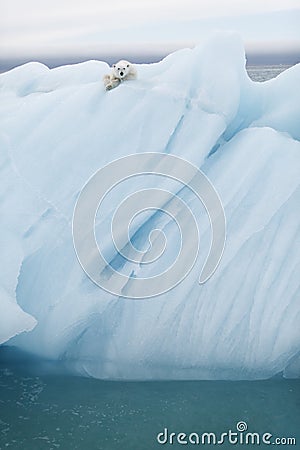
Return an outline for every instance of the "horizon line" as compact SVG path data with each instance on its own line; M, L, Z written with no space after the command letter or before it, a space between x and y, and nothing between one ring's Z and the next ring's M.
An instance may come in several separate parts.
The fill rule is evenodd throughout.
M59 67L63 65L76 64L91 60L104 61L111 65L118 60L123 59L127 59L137 64L150 63L155 63L160 61L171 53L163 51L153 51L143 52L131 51L124 53L114 51L109 53L100 52L80 53L68 53L55 55L51 54L46 54L18 55L4 57L0 57L0 72L7 71L24 64L31 62L39 62L51 68ZM294 65L300 63L300 51L268 51L264 50L260 51L249 50L245 52L247 65Z

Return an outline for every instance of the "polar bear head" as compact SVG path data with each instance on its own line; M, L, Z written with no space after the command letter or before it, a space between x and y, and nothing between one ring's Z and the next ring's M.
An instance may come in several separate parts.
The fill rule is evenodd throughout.
M116 78L122 79L126 77L130 72L132 69L132 64L129 62L125 60L122 60L115 64L113 64L113 71Z

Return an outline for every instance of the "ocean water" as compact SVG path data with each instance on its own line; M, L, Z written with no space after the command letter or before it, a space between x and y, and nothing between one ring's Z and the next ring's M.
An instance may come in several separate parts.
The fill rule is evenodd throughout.
M300 449L300 380L286 380L281 378L263 381L234 381L191 381L117 382L78 377L60 373L57 366L43 365L35 359L29 360L27 356L11 357L11 350L3 347L0 353L0 449L29 450L57 449L70 450L148 450L161 448L208 447L212 445L179 444L170 434L174 433L197 434L202 440L202 433L214 433L217 439L229 430L237 433L237 424L243 423L248 429L237 434L238 439L248 433L258 433L261 440L264 433L270 433L270 443L282 438L284 443L291 438L296 439L296 445L284 446ZM260 441L260 445L235 444L226 441L221 445L214 445L223 449L238 448L259 448L268 446ZM158 443L157 438L158 433L162 442L169 441L164 445Z
M278 65L251 65L247 66L247 71L250 78L254 81L256 81L261 82L269 80L276 77L277 76L282 72L290 67L291 67L291 65L287 65L282 64Z

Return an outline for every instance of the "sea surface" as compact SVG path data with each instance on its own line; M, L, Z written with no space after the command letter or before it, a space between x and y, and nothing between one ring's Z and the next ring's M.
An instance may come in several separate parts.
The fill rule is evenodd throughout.
M57 366L46 366L33 359L10 357L11 349L2 347L0 353L0 449L29 450L57 449L70 450L149 450L161 448L201 448L217 447L221 449L242 448L271 448L261 442L264 433L269 433L269 441L275 445L275 440L279 439L285 443L292 438L296 445L280 445L279 447L300 449L300 380L288 380L281 378L262 381L178 381L130 382L105 381L68 375L60 372ZM246 430L237 432L238 440L247 433L258 433L260 441L254 440L254 444L231 444L225 439L224 443L219 445L199 444L180 444L170 437L171 433L184 433L189 437L191 433L196 433L202 440L202 433L213 433L219 441L222 433L235 432L241 427ZM157 438L159 432L161 442L168 441L163 445L158 443Z
M269 80L276 77L277 76L282 72L292 66L290 65L285 65L282 64L278 65L251 65L247 66L247 71L250 78L254 81L262 82L265 81Z

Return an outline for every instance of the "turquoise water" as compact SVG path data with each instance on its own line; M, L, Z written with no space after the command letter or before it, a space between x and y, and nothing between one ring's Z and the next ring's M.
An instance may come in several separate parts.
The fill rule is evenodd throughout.
M222 445L189 445L171 444L161 445L156 441L157 434L167 428L169 433L213 432L217 434L231 430L236 431L236 424L241 421L247 422L249 432L272 433L272 441L277 437L296 437L298 444L284 448L300 448L300 380L275 379L266 381L246 382L200 381L190 382L111 382L54 373L46 376L44 368L38 376L37 362L33 373L31 361L27 367L3 357L0 366L0 449L29 450L58 449L69 450L149 450L161 448L199 448L219 447L223 449L238 448L261 448L267 445L231 445L227 442Z

